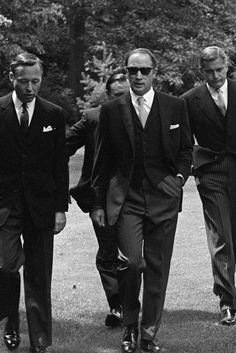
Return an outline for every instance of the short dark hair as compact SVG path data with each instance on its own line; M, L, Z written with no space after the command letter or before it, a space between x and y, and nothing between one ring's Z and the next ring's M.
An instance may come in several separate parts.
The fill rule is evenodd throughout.
M119 82L123 82L127 81L126 75L125 75L122 73L115 73L110 76L109 77L106 83L106 84L105 88L108 95L110 95L111 90L111 86L114 82L119 81Z
M43 73L43 63L41 59L40 59L35 55L31 53L27 52L23 52L19 54L18 54L13 60L10 65L10 71L14 74L16 70L17 67L22 66L32 66L38 63Z
M222 48L215 46L209 46L202 50L200 57L199 64L200 62L200 68L203 68L204 66L204 62L210 62L215 60L219 58L219 57L222 58L224 63L227 63L228 60L225 52Z
M152 62L153 66L153 68L156 68L158 64L157 60L153 52L150 50L146 48L137 48L130 51L126 54L125 61L125 65L127 68L128 61L131 55L138 53L143 54L149 55L150 58Z

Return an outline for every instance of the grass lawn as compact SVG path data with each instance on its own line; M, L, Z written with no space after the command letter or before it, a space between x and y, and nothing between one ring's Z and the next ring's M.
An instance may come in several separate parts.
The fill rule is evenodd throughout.
M210 259L207 247L201 204L191 176L185 187L183 210L179 217L175 244L162 324L158 334L159 344L164 347L166 353L236 353L236 327L226 327L218 325L218 300L212 292L212 279ZM54 265L52 289L53 309L53 353L120 353L120 340L124 329L120 328L111 330L104 326L104 321L108 308L105 297L95 265L95 256L97 248L96 239L88 215L82 213L73 201L67 216L68 221L66 229L60 234L55 236ZM21 304L21 331L22 341L18 353L28 352L29 344L23 298L22 293ZM71 175L71 184L75 184L79 176L78 167L81 163L82 155L77 155L72 158L70 165ZM0 353L7 353L4 343L0 342ZM0 325L0 334L3 334L4 321Z

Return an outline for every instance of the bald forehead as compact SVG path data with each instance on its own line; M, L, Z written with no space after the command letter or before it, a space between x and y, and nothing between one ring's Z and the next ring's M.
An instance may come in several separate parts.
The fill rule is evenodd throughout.
M130 55L127 62L127 66L145 66L152 67L153 65L152 59L149 54L143 53L134 53Z

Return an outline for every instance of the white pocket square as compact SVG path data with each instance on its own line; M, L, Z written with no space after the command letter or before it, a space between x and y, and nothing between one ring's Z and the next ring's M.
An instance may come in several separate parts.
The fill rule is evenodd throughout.
M49 132L54 130L54 128L53 127L49 125L50 126L44 127L43 128L43 132Z
M170 125L170 130L179 128L179 124L174 124L176 125Z

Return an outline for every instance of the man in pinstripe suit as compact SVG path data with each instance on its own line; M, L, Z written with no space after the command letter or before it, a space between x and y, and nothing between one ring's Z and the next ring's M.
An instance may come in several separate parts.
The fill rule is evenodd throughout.
M235 272L236 237L236 114L236 82L227 78L228 62L225 52L220 47L213 46L205 48L201 53L200 60L200 67L206 82L182 95L187 103L192 132L198 143L194 146L193 159L193 170L197 186L202 203L209 249L211 256L214 284L213 292L219 297L220 305L220 323L224 325L231 325L235 323L236 293L234 276Z

